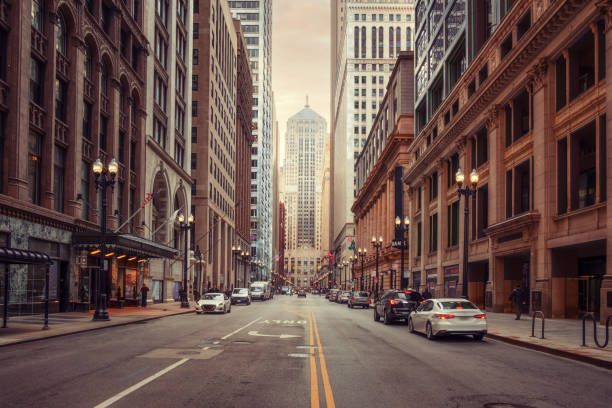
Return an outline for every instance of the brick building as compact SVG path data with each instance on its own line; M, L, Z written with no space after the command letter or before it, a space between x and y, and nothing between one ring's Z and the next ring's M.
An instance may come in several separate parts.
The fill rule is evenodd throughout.
M109 251L103 277L108 298L112 300L131 300L148 272L147 259L157 257L174 257L174 249L142 238L141 213L136 213L145 195L145 103L147 95L146 71L148 42L144 33L144 11L139 1L112 2L99 0L79 1L31 1L0 1L0 235L3 246L46 252L54 260L50 272L50 291L52 310L64 311L95 306L99 265L99 249L101 214L101 194L97 193L91 164L99 157L105 166L114 158L119 162L114 189L106 189ZM44 268L10 266L9 308L11 313L29 313L38 311L43 298Z
M612 144L607 98L612 92L606 78L612 64L607 44L611 39L612 1L486 1L468 9L464 0L456 0L450 7L444 8L441 1L418 1L416 8L416 136L409 150L410 160L402 178L409 188L411 287L427 285L436 296L460 295L464 283L462 260L464 245L469 246L468 298L490 311L511 311L508 297L513 286L522 285L529 293L528 309L541 310L548 316L573 318L590 311L604 318L612 312L612 266L605 260L612 247L612 226L607 206L611 198ZM465 199L459 200L454 174L460 167L467 174L475 168L479 175L476 195L471 201L467 243L463 242L463 217Z

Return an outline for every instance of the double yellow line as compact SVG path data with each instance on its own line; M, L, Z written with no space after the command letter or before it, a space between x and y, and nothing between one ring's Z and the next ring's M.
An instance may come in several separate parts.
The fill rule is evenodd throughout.
M318 380L316 359L314 346L313 325L316 338L318 355L321 374L325 394L326 408L335 408L333 394L329 380L329 376L327 371L325 359L314 314L309 310L309 329L310 361L310 374L311 396L311 408L319 408L319 385Z

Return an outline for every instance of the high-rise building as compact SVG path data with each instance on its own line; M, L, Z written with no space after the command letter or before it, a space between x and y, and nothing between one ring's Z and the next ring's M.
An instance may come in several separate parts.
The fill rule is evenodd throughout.
M400 51L413 49L414 11L414 0L397 1L333 0L331 4L331 31L332 35L331 58L331 141L332 160L330 249L337 260L353 255L348 252L355 234L353 216L350 209L357 192L356 186L355 161L364 145L372 125L380 109L388 80Z
M145 105L146 112L151 112L146 118L147 145L146 150L146 185L150 186L152 201L145 208L145 236L156 242L174 247L182 256L176 261L161 258L150 260L149 269L151 295L154 302L165 300L177 300L183 283L184 259L185 232L181 228L177 218L181 214L187 219L192 212L191 199L191 178L190 174L192 105L191 106L192 87L187 78L192 78L192 8L188 0L159 0L154 2L145 2L145 35L155 51L148 55L146 75L149 90ZM189 268L188 282L193 282L193 268Z
M192 108L192 167L191 174L194 181L193 202L195 209L195 244L199 246L206 263L205 286L226 290L233 287L235 276L232 266L232 247L235 243L236 171L237 149L236 145L237 63L238 50L237 35L227 2L215 0L199 1L194 14L194 22L197 26L197 36L194 40L193 55L193 78L194 84Z
M251 229L250 233L252 258L263 261L264 265L263 276L269 278L269 273L273 259L272 248L273 193L272 176L272 140L273 134L272 107L271 67L272 0L261 0L259 1L229 1L229 5L235 17L241 21L242 29L245 37L250 60L253 79L253 118L254 128L253 133L255 138L251 160L252 165L251 176Z

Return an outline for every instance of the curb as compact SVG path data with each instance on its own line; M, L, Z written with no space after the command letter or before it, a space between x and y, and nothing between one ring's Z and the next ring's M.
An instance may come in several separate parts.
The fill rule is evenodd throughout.
M549 354L566 358L586 363L610 370L612 370L612 362L594 357L588 356L581 354L532 343L527 341L507 337L495 334L488 333L486 337L521 347L543 352Z
M55 334L38 338L19 340L14 342L8 343L0 344L0 348L14 345L27 343L66 336L99 330L117 327L124 326L138 322L154 320L172 316L181 315L191 313L195 313L194 309L187 311L183 311L171 314L155 316L123 322L116 323L98 327L88 328L80 330L74 331Z

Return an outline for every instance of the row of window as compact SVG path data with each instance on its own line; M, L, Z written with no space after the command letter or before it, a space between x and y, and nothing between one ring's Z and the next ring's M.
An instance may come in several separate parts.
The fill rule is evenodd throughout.
M388 14L388 21L392 21L401 22L402 18L401 14ZM384 21L384 14L380 13L381 14L370 14L371 21ZM354 14L354 21L367 21L367 14ZM405 21L409 23L412 19L412 16L409 14L405 14Z
M384 27L371 27L371 49L370 58L385 58L384 53ZM354 27L354 58L367 58L367 31L366 27ZM402 48L401 35L402 29L399 27L388 27L388 58L393 58L399 55ZM404 50L411 50L411 28L405 28L405 46Z

